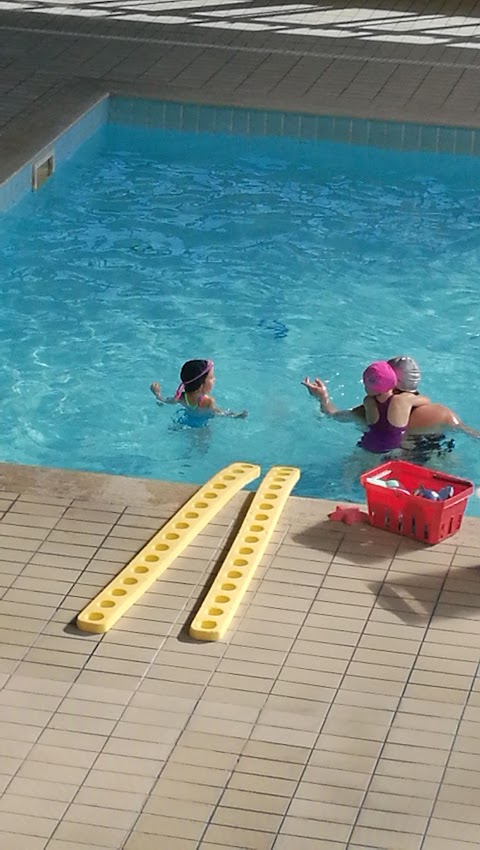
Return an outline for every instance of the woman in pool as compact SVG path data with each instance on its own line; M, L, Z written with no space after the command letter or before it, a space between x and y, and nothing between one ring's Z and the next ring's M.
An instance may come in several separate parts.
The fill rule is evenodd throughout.
M210 394L215 383L214 366L213 361L196 359L190 360L183 364L180 374L180 383L173 397L166 398L162 396L160 383L152 383L150 388L160 404L180 404L189 414L203 418L207 417L220 416L234 418L243 418L247 417L247 410L237 413L227 410L223 410L217 407L214 399Z
M397 376L392 366L385 361L377 361L366 368L362 376L367 395L364 400L365 418L369 427L358 443L361 448L377 454L382 454L400 448L408 425L410 414L413 408L419 407L430 402L427 398L410 392L394 393L397 383Z
M412 409L407 428L407 435L429 435L436 434L443 439L445 430L450 429L460 430L476 438L480 438L480 432L476 431L463 423L458 415L445 405L431 402ZM365 423L365 408L363 403L349 410L338 410L330 399L327 387L324 382L317 378L313 382L307 377L302 383L306 386L310 394L318 399L323 413L341 421L356 421L360 423ZM396 393L417 393L421 375L419 367L415 360L408 356L396 356L387 361L393 368L397 376Z

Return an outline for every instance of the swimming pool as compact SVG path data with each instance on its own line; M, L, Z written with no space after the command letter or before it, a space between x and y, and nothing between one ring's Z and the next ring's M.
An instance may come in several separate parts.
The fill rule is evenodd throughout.
M2 217L1 256L2 382L0 456L8 461L199 482L233 459L300 465L303 474L296 493L335 499L362 499L358 476L365 467L365 455L355 447L358 431L322 417L300 382L306 373L327 379L333 400L340 406L354 405L362 396L361 371L369 361L405 352L418 358L424 373L423 392L455 409L466 422L480 428L480 406L476 392L480 344L480 160L470 157L399 152L328 142L144 129L113 124L100 130L38 193L29 195ZM159 408L149 390L150 381L160 380L167 394L176 388L181 363L192 356L215 359L218 404L250 412L247 420L216 420L200 430L182 426L173 408ZM432 464L480 482L480 443L460 435L454 452ZM471 498L468 512L480 514L480 501Z

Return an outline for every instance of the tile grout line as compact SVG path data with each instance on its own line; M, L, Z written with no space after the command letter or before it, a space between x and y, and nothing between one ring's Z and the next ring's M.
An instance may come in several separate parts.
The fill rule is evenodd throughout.
M43 636L46 628L52 623L53 618L70 594L72 589L76 584L78 580L84 573L87 569L91 561L95 555L92 555L85 566L72 584L72 585L47 621L43 623L42 627L28 647L22 658L18 662L7 679L2 689L16 673L22 663L24 663L28 653L35 645L39 638ZM51 713L49 720L42 728L42 732L46 730L49 724L56 714L83 670L83 666L78 671L77 675L70 684L70 686L66 692L61 698L57 706ZM3 793L6 793L11 784L27 760L32 750L39 740L37 739L32 745L23 759L21 763L15 772L11 777L5 788ZM65 506L61 516L56 518L55 524L48 534L55 530L57 523L63 519L66 512L71 509L73 503L77 499L72 499L69 505ZM30 563L35 554L39 553L38 548L31 556L28 562L23 567L21 572L17 578L21 576L24 570ZM95 645L92 651L87 657L91 656L97 646ZM40 547L44 541L41 540ZM95 554L97 554L99 546Z
M274 844L271 846L274 848L278 838L281 838L281 831L287 817L290 808L303 779L306 771L309 766L311 758L315 750L323 732L324 727L328 720L331 712L335 705L336 698L348 674L348 671L352 661L353 656L363 636L373 611L375 610L375 601L373 601L370 611L358 635L357 641L352 648L352 653L338 684L328 709L322 722L320 729L310 750L310 754L305 763L296 784L295 789L290 796L289 803L284 814L276 835ZM382 584L383 584L400 545L399 542L390 559L390 563L386 571ZM325 578L330 570L331 562L325 575Z
M440 795L447 772L457 737L471 696L473 692L474 685L480 671L480 660L476 666L475 672L471 678L470 688L466 692L465 700L452 737L452 741L438 785L436 793L432 803L430 811L424 830L421 843L418 850L422 850L426 840L429 827L434 816L434 811ZM451 567L446 575L449 576Z
M372 781L375 775L375 770L382 758L391 729L399 712L399 708L403 699L422 649L425 643L440 598L451 570L451 563L446 571L442 582L438 590L437 596L431 612L425 624L424 632L412 662L411 667L399 697L397 707L394 711L387 731L379 753L375 761L371 774L361 801L355 818L352 824L349 836L346 843L346 850L348 850L353 838L353 834L358 822L360 816L363 810L363 806L371 787ZM390 567L382 584L382 590L390 571ZM425 832L421 841L423 842L425 836ZM450 561L453 561L454 556L453 554ZM440 787L440 783L437 792Z
M280 664L270 689L265 695L265 698L260 713L264 708L268 698L272 695L272 691L294 647L300 633L304 627L307 619L316 600L318 593L322 587L329 570L330 566L340 547L345 537L344 532L339 538L339 540L326 569L324 574L318 577L321 579L317 592L313 598L301 622L298 627L296 635L292 639L290 648L286 652L283 662ZM237 757L236 764L232 770L210 815L198 842L198 847L200 847L205 837L207 830L210 825L215 814L220 805L225 793L228 789L228 785L235 771L235 768L243 754L250 740L257 722L252 725L252 728L244 744ZM283 815L282 819L272 842L272 848L273 848L286 815Z
M196 710L211 680L217 671L218 665L223 659L227 651L231 644L226 641L223 644L223 651L217 658L217 662L202 690L202 692L196 701L176 739L175 743L173 744L169 755L160 769L154 781L158 782L176 747L180 738L184 733L191 719L195 716ZM231 538L235 531L239 526L237 515L231 521L220 543L225 543ZM122 846L124 848L133 833L141 815L143 814L145 805L151 795L150 792L140 810ZM210 576L212 571L209 568L211 562L209 562L194 588L189 598L190 601L198 589L201 582L204 589L206 584L202 581L207 575ZM206 830L214 813L219 802L217 802L208 820L204 831ZM247 613L250 602L245 610L236 627L241 624ZM216 551L220 553L220 559L225 546L219 546ZM214 580L218 570L216 570L214 575L208 583L209 587ZM235 769L234 765L226 782L228 782ZM238 763L240 756L239 753L235 762ZM179 618L178 617L172 628L177 624ZM278 548L282 547L280 542ZM285 531L284 538L287 532Z
M55 834L60 825L64 822L67 813L70 807L74 804L77 797L84 786L86 780L94 769L99 757L104 754L104 749L118 724L121 720L143 681L149 669L152 662L150 662L144 673L139 679L121 713L115 722L110 733L105 736L106 739L101 749L96 753L93 761L74 795L70 801L61 818L57 819L57 823L48 841L55 841ZM85 664L83 664L74 680L72 682L70 687L62 698L49 721L49 724L54 716L58 714L64 701L69 698L69 695L72 689L85 669ZM119 522L123 517L128 516L127 512L131 506L125 505L105 537L103 543L108 538L112 530L118 526ZM92 652L86 658L86 663L94 654L98 646L102 643L103 635L101 635L99 640L94 644ZM168 519L159 518L161 523L149 538L150 539L161 529ZM81 574L82 576L85 572L93 559L101 550L101 543ZM161 651L165 642L169 635L163 636L157 651L154 657ZM171 629L175 626L173 622ZM108 579L104 584L108 584ZM141 545L137 551L140 551ZM114 574L117 575L119 571Z

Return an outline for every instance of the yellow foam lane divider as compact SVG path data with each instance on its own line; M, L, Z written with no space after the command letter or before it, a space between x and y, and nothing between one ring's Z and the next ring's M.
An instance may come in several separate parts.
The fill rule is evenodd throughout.
M230 465L217 473L180 509L112 581L89 603L77 617L76 623L78 628L84 631L99 633L107 632L156 580L242 487L259 476L262 471L258 465L240 462Z
M271 468L262 482L254 498L243 523L224 562L221 566L210 590L190 626L190 636L198 640L216 641L221 639L228 628L248 587L255 570L263 556L290 494L300 477L299 468L279 466Z

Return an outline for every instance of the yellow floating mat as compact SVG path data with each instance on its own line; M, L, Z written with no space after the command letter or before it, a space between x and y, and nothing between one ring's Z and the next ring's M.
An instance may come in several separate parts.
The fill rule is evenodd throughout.
M76 623L78 628L84 631L99 633L107 632L156 580L242 487L257 478L261 472L260 466L248 463L239 462L230 465L217 473L180 509L130 562L83 610L77 617Z
M256 568L265 552L291 491L300 478L300 471L297 467L272 467L260 485L241 527L225 560L221 567L213 584L190 627L190 636L196 639L215 641L221 639L228 628L238 608Z

